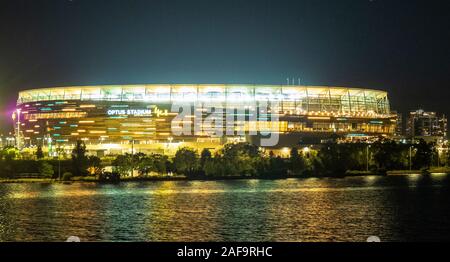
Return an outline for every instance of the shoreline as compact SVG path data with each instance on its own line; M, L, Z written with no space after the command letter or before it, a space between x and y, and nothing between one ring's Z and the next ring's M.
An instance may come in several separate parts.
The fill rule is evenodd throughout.
M389 171L384 174L362 171L353 171L341 176L291 176L275 177L253 176L238 176L214 177L204 178L206 177L191 178L183 176L163 177L146 177L124 178L117 182L108 182L100 181L91 177L89 178L78 178L68 181L63 181L55 179L41 178L31 178L9 179L0 179L0 184L55 184L57 183L62 184L85 183L110 184L114 184L130 182L148 182L181 181L226 181L249 180L279 180L294 179L323 178L334 178L339 179L355 177L361 177L378 176L382 177L391 176L427 175L438 174L450 174L448 171L443 172L431 171L428 174L418 170L398 170L396 171Z

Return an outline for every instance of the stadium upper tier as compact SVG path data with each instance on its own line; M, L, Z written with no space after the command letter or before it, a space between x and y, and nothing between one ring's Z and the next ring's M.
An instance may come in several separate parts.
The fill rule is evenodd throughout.
M340 87L312 86L276 86L254 85L113 85L105 85L103 86L85 86L63 87L44 88L20 91L18 101L18 105L26 103L45 101L74 100L91 101L148 102L152 103L201 102L223 102L231 104L242 104L265 101L294 104L297 110L304 112L353 112L372 113L382 115L390 115L389 101L387 92L378 90Z

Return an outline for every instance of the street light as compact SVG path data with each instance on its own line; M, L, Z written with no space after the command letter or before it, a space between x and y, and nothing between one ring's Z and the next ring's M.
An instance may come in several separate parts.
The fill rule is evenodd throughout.
M171 147L172 145L173 137L169 136L167 139L168 143L167 141L166 149L168 153L169 151L169 155L172 151Z
M56 153L57 153L58 165L58 179L61 180L61 161L60 157L61 151L62 150L61 145L57 144Z
M309 155L310 149L309 147L304 147L302 151L303 151L303 155L307 158L309 159Z
M12 116L13 121L17 118L16 139L16 145L19 150L20 150L20 117L21 109L19 108L17 108L15 112Z
M409 169L411 172L412 168L412 146L413 148L412 144L409 148Z
M369 169L369 149L371 146L372 145L368 145L366 148L366 170L368 173Z

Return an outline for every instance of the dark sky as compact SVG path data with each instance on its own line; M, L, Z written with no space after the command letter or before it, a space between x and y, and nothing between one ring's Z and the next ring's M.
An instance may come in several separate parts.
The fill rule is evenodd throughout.
M450 6L447 1L417 0L309 0L305 1L273 0L154 0L0 0L0 106L4 128L8 126L9 112L14 106L18 90L40 87L70 85L160 83L222 83L285 84L287 77L301 77L302 84L365 87L389 91L393 109L405 112L419 107L450 114L449 98L450 80Z

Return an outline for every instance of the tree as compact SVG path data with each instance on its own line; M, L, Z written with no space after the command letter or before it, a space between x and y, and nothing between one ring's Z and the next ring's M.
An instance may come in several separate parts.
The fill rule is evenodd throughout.
M86 147L83 141L78 140L75 147L72 151L72 159L74 174L76 176L83 176L87 175L88 162L88 158L86 156Z
M65 181L70 181L72 179L73 175L73 174L69 172L65 172L62 177L62 180Z
M158 154L153 154L149 157L152 159L153 165L153 171L158 173L161 174L166 174L169 168L170 167L168 167L170 163L168 157L164 155Z
M20 155L19 151L17 148L10 146L5 146L0 152L0 159L3 160L10 161L16 159L18 159Z
M342 153L346 156L346 161L347 161L346 165L348 170L366 170L368 163L370 168L371 154L370 145L366 143L347 143L340 145L344 148Z
M40 176L47 178L52 178L54 174L54 170L52 165L45 161L41 161L39 167L39 172Z
M373 144L372 148L374 161L377 166L379 170L385 171L389 170L402 169L405 167L405 162L407 162L407 157L408 147L407 145L399 144L392 140L385 139L381 139Z
M136 165L137 170L140 176L145 176L149 174L151 172L155 170L154 163L153 159L149 157L145 156L146 157L142 157Z
M328 142L319 152L317 156L320 160L315 162L316 166L315 169L319 172L318 174L325 176L339 176L344 175L347 170L346 162L346 156L343 152L342 148L338 143Z
M210 177L218 177L225 176L224 172L224 169L222 165L221 158L218 154L214 158L206 159L203 165L203 171L205 176Z
M14 165L15 159L19 158L19 153L18 149L15 148L10 146L9 146L2 148L0 151L0 159L1 161L0 166L0 170L1 176L10 177L16 172Z
M447 142L446 149L446 165L449 166L450 166L450 142Z
M122 155L118 155L112 162L112 167L113 165L115 171L121 175L128 176L130 175L132 171L134 166L133 164L132 157L131 155L127 153L128 154Z
M293 147L291 150L289 162L289 166L290 172L294 175L301 175L304 170L305 170L306 166L305 160L304 160L303 156L299 154L298 149L299 148Z
M432 143L431 146L432 151L431 162L431 166L433 166L440 167L442 164L442 157L437 148L435 143Z
M36 157L38 160L44 158L44 154L41 146L39 145L37 148L36 153Z
M212 159L212 155L210 151L210 150L205 148L205 149L202 150L200 158L200 166L202 170L204 172L205 164Z
M252 144L246 143L238 143L236 144L229 144L225 145L221 151L222 155L222 167L226 175L235 176L252 176L257 175L258 171L257 169L258 163L262 157L258 147Z
M433 151L433 147L432 144L428 144L425 140L421 139L420 139L418 144L415 145L416 152L414 156L412 161L414 169L418 170L423 168L427 169L429 168L431 164Z
M269 162L268 172L266 174L267 176L274 177L282 177L286 176L287 172L287 166L288 166L283 158L279 157L270 157Z
M140 157L139 161L135 164L137 169L140 176L145 176L152 172L154 172L160 174L166 174L167 172L168 166L169 164L168 157L164 155L158 154L151 154L151 155Z
M131 162L133 166L133 169L137 167L137 166L141 161L142 160L145 158L147 158L147 155L141 152L140 152L130 155L131 159Z
M184 174L187 176L194 176L197 174L199 166L199 160L197 154L197 152L193 149L185 147L178 150L175 155L174 160L174 164L177 172Z
M95 156L89 156L87 161L88 163L88 171L90 175L96 175L96 176L100 175L103 171L102 165L101 164L101 160L99 157Z

